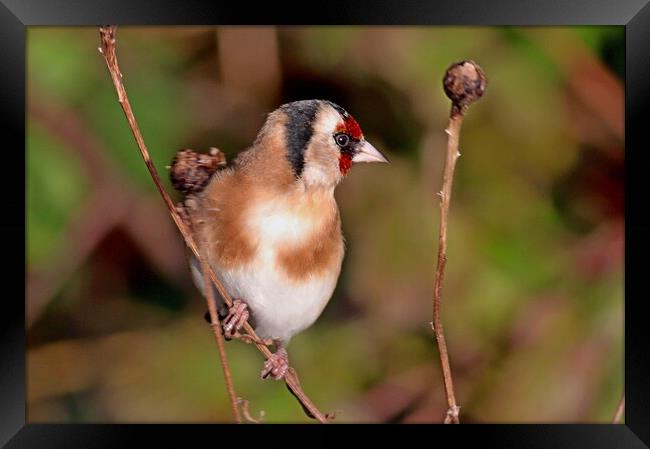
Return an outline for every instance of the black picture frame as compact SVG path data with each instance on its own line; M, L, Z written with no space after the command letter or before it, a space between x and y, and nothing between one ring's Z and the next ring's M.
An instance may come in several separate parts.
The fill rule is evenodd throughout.
M15 261L25 260L25 248L16 236L25 235L25 196L14 192L16 186L24 185L25 153L19 149L25 147L25 60L26 27L34 25L166 24L287 24L548 25L624 25L626 36L625 110L626 114L625 188L626 204L625 248L625 358L626 424L559 425L381 426L372 426L371 435L382 438L387 433L415 432L436 446L448 440L457 445L478 439L484 447L518 448L641 448L650 443L650 350L644 305L650 293L645 277L645 254L650 253L650 214L646 197L648 190L644 177L649 168L650 136L644 129L643 119L650 108L650 6L647 0L540 2L529 0L482 1L458 0L442 3L421 0L404 2L382 0L371 2L333 0L286 7L274 1L265 3L131 0L127 1L0 0L0 107L3 113L4 207L0 228L4 236L4 286L16 286L26 267ZM48 448L158 446L195 444L204 437L211 445L229 438L268 439L277 429L286 430L286 426L262 426L250 433L240 426L228 426L227 433L222 426L88 425L26 424L25 306L19 294L6 287L0 315L0 411L0 443L10 447ZM299 442L313 441L316 432L322 444L333 428L350 430L352 426L300 426L284 437Z

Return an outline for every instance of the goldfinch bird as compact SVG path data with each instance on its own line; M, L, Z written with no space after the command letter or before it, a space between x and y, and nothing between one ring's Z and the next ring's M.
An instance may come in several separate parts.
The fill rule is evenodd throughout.
M331 298L340 273L345 250L339 211L334 195L335 188L356 162L388 162L387 158L366 140L356 120L340 106L326 100L306 100L285 104L270 114L251 147L239 154L233 164L214 173L203 190L195 194L196 209L201 215L202 225L196 230L199 241L203 242L209 263L235 301L233 307L227 308L215 290L226 337L232 337L248 318L260 338L273 340L277 350L264 365L261 376L283 379L288 367L288 357L285 347L293 336L313 324ZM198 261L193 259L191 265L196 285L203 290L203 279Z

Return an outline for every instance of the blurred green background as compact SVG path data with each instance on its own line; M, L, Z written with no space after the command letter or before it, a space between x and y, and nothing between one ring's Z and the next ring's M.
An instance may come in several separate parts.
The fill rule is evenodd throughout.
M469 58L480 63L490 79L485 97L471 108L464 124L452 200L447 271L443 294L443 317L463 422L610 422L623 389L624 27L521 28L381 27L119 27L118 54L128 93L146 142L170 192L165 167L178 149L220 147L230 158L252 142L266 115L284 101L322 97L342 105L357 118L369 140L392 158L391 166L356 166L336 191L349 250L334 298L314 326L294 338L288 350L305 390L323 412L337 412L337 422L441 422L446 409L439 361L430 325L439 207L435 193L440 189L449 105L440 83L450 63ZM181 241L139 155L100 53L97 28L28 28L27 237L28 421L33 422L208 422L232 420L212 333L203 319L205 304L192 284ZM252 346L232 341L227 348L238 394L250 401L253 415L263 409L267 422L309 422L282 382L259 380L262 357Z

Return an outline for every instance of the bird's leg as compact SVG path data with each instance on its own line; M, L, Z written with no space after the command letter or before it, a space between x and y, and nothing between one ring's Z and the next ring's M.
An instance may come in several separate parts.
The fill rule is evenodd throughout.
M264 379L270 376L277 380L283 379L288 370L289 366L288 353L280 343L276 343L278 350L267 359L261 372L261 378Z
M228 313L222 324L225 338L229 340L238 336L238 332L248 319L250 315L247 304L243 301L239 299L234 299L232 307L229 308Z

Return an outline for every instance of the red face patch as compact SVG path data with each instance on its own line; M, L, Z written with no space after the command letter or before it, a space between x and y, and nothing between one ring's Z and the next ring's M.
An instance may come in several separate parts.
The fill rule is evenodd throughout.
M363 134L359 125L353 117L348 115L343 119L343 123L338 124L336 131L345 133L351 136L353 139L360 140L363 138Z
M348 134L353 138L359 140L363 138L363 134L359 125L356 121L352 116L348 115L344 120L345 126Z
M345 153L342 153L339 158L339 166L340 170L344 177L345 176L346 176L352 165L352 158L349 154Z
M362 140L364 136L358 123L351 115L345 113L342 117L344 122L337 124L336 132L341 133L345 133L355 140ZM352 153L343 150L339 158L339 168L343 176L346 176L352 165Z

